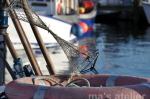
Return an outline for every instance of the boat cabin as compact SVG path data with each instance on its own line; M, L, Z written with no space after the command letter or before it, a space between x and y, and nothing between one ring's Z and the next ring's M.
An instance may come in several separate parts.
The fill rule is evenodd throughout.
M76 12L78 8L78 0L28 0L29 3L38 14L51 15L61 15L72 14L76 13Z

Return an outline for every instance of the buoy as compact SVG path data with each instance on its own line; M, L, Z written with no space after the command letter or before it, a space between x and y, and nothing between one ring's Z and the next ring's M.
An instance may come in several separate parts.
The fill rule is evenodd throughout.
M114 75L98 74L81 74L83 75L78 75L73 77L71 80L82 78L83 78L89 81L90 85L90 87L84 86L87 84L83 81L78 81L73 84L77 85L81 87L63 87L58 84L54 83L57 82L61 83L61 85L66 85L68 80L68 75L56 75L44 76L28 77L20 78L16 80L12 81L6 85L5 90L5 94L8 99L57 99L106 99L150 99L150 79L145 78L141 77L131 76L118 76ZM42 77L44 79L33 80L38 77ZM54 81L46 79L45 78L53 79Z
M80 46L80 48L85 49L83 50L88 50L86 46Z
M82 3L83 7L87 8L92 7L94 7L94 3L91 1L83 1Z
M79 23L78 21L78 25L82 27L83 31L83 33L86 33L88 30L88 25L85 23L80 21Z
M80 48L84 49L86 51L89 49L85 46L80 46ZM82 53L81 57L86 58L88 56L83 54Z
M77 24L73 24L71 29L71 33L78 37L82 35L83 34L83 30L82 27Z
M85 13L87 13L91 12L94 7L94 3L90 1L83 1L82 4L85 9Z
M60 0L60 3L58 3L57 8L57 13L58 15L62 14L62 0Z
M83 7L79 7L81 8L78 8L79 13L81 14L85 13L85 8Z

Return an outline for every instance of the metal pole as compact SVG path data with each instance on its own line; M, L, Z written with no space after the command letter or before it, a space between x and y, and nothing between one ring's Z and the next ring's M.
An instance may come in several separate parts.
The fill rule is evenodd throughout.
M0 34L2 34L6 33L6 31L8 27L8 21L7 23L8 19L7 20L8 17L7 12L8 8L4 7L4 4L3 0L0 0L0 21L1 19L0 24ZM1 55L0 56L0 64L1 62L0 71L0 85L3 85L5 81L5 64L4 60L5 60L3 56ZM1 49L0 52L1 53Z
M0 24L0 35L7 35L6 32L6 31L8 27L8 12L7 14L8 8L4 6L4 3L3 6L1 4L0 11L0 21L1 19ZM1 78L0 79L1 79L0 84L4 83L5 79L4 76L5 74L5 64L6 66L6 67L10 73L13 79L16 79L16 77L13 72L6 60L5 57L1 51L0 50L1 61L1 65L2 63L0 71L2 74L0 74L0 75L4 77ZM4 40L8 42L6 43L11 43L7 46L9 46L10 49L11 47L11 52L13 52L13 56L16 60L17 59L19 58L16 52L15 51L14 47L10 44L12 44L8 38L8 35L7 38ZM1 2L2 4L2 1Z
M36 26L32 24L30 24L31 27L35 36L40 47L44 57L47 64L47 68L50 74L56 74L56 73L55 69L51 60L48 52L45 46L41 36ZM28 12L28 14L31 19L32 21L33 19L29 10L27 7L27 4L25 0L22 0L24 6L24 10L27 15Z
M0 50L0 56L2 59L1 61L0 59L1 63L1 66L4 66L4 69L6 67L10 74L13 80L17 79L17 78L12 69L6 60L4 55ZM4 83L5 79L4 74L5 76L5 71L3 75L0 75L1 76L3 76L3 80L1 82L0 80L1 84L0 85Z
M35 73L35 75L42 75L42 73L40 69L36 59L33 52L28 40L26 36L22 26L19 20L12 18L12 20L14 24L18 34L23 45L27 55L32 66ZM12 9L10 12L12 16L16 16L14 11ZM7 5L11 4L10 3L9 0L6 0Z

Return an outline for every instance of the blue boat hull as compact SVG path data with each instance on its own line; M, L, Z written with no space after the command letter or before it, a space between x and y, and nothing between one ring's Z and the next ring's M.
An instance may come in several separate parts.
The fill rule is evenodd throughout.
M93 27L95 22L95 17L88 19L80 19L80 21L86 23L88 25L88 29L90 27Z

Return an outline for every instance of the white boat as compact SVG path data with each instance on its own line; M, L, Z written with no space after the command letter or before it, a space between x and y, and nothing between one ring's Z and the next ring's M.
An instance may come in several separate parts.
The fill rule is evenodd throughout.
M50 29L59 36L67 41L69 41L70 42L75 40L76 38L77 37L70 33L72 25L73 24L71 24L64 22L51 18L43 16L40 16L44 22L46 22L49 26ZM8 32L11 40L16 50L19 49L23 49L23 46L21 42L19 37L18 36L17 32L13 24L13 23L9 17L9 23ZM21 21L21 23L25 31L27 37L29 41L32 48L39 48L39 46L37 42L30 26L27 22ZM38 29L44 42L46 47L50 47L57 46L58 44L56 40L45 30L41 28L38 27Z
M60 37L71 43L75 41L76 40L76 36L82 35L82 34L87 32L94 28L92 28L94 24L96 13L96 9L94 8L94 4L89 1L84 1L84 5L87 7L83 10L85 11L87 8L88 10L92 8L92 10L87 13L80 13L79 9L82 10L79 6L79 1L77 0L28 0L28 2L36 12L39 16L46 24L52 31ZM13 22L12 22L9 17L9 25L8 32L11 40L14 45L15 49L23 49L23 47L19 37L13 25ZM30 43L32 48L39 48L38 44L31 29L29 24L27 22L21 21L21 23L25 31L27 37ZM50 47L57 46L58 44L56 40L45 30L41 28L38 27L38 29L41 35L46 46L46 47ZM61 4L61 7L58 6ZM91 6L92 3L92 7Z
M65 5L65 2L66 0L63 1L63 3L62 7L65 8L60 16L57 10L58 10L56 7L59 3L61 1L57 0L30 0L29 3L38 14L39 16L46 24L52 31L60 37L64 39L69 42L71 42L75 40L76 38L76 36L71 33L71 30L73 26L73 23L78 23L78 15L75 10L70 11L70 9L76 9L77 5L75 4L78 4L78 0L72 0L72 4L71 8L66 7L69 5ZM11 40L16 50L17 49L23 49L23 47L19 37L18 36L17 32L13 24L13 23L9 17L9 26L7 31L9 34ZM25 31L27 37L30 43L32 48L39 48L37 41L35 38L35 37L30 26L27 22L21 21L21 23ZM38 29L44 42L46 47L50 47L57 46L58 44L56 40L45 30L41 28L38 27ZM67 4L71 3L68 0ZM47 6L42 6L45 5Z
M76 40L76 36L80 34L81 35L84 33L88 32L88 31L93 29L93 26L96 14L96 9L94 8L94 4L89 1L84 2L84 3L86 7L84 10L88 9L89 12L87 13L83 13L81 14L79 10L80 9L78 0L28 0L28 2L36 12L39 16L46 24L52 31L60 37L71 43L75 41ZM17 38L18 35L14 27L12 22L9 17L9 25L8 32L11 40L14 45L15 49L23 49L23 47L19 37ZM39 48L38 44L31 29L29 24L23 21L21 21L21 23L25 31L27 37L30 43L32 48ZM50 47L57 46L58 44L56 40L45 30L41 28L38 27L38 29L41 35L46 46L46 47ZM94 10L89 11L89 7L91 10L91 8ZM58 6L61 5L61 7Z
M147 1L143 1L142 4L145 14L146 17L149 24L150 24L150 1L149 0Z

